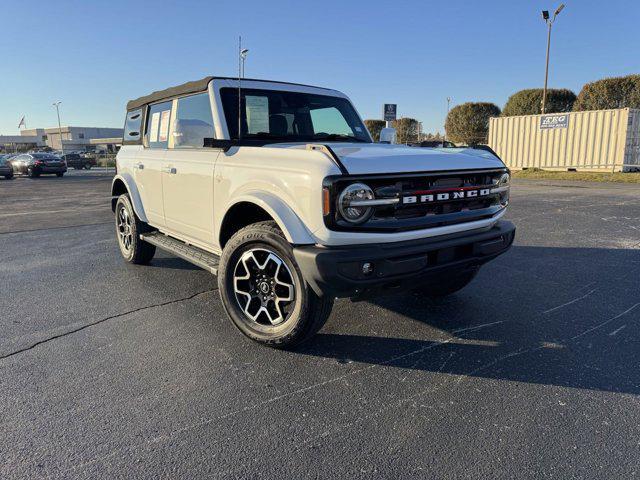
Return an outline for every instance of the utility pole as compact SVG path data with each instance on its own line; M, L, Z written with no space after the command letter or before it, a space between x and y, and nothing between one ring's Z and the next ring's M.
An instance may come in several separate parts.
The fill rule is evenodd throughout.
M443 137L445 141L447 136L446 131L446 118L448 118L448 116L450 108L451 97L449 96L446 98L447 102L447 114L445 118L444 132L444 136Z
M241 98L241 89L242 67L242 43L241 36L239 36L238 53L239 57L238 58L238 115L238 133L237 137L240 141L242 137L241 107L242 103Z
M552 26L556 19L559 13L563 10L565 6L564 4L560 4L554 13L553 17L551 20L548 11L542 11L543 20L546 22L548 29L547 44L546 55L545 78L544 82L543 95L541 106L541 113L545 115L546 107L547 88L548 82L548 76L549 62L550 50L551 32Z
M63 102L59 101L58 101L52 104L55 106L57 113L60 141L62 155L64 159L64 148L62 136L61 122L60 120L59 105Z

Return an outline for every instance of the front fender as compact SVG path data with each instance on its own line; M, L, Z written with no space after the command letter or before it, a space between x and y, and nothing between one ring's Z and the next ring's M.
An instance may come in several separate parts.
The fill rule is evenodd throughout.
M118 182L122 182L125 186L130 198L135 212L138 218L143 222L148 223L148 220L146 216L140 195L136 185L135 181L129 173L122 173L115 176L112 181L111 192L112 197L118 195L118 187L117 189Z
M240 196L234 198L225 211L229 211L233 206L239 203L244 202L254 203L266 211L276 222L284 234L288 242L296 245L315 244L316 240L299 217L283 200L276 196L266 192L257 191L255 192L246 192Z

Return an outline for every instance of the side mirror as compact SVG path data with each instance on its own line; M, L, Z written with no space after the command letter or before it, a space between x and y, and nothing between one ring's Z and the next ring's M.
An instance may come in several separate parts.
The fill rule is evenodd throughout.
M379 143L395 144L396 142L396 130L390 127L386 127L381 130L379 139Z
M226 152L233 146L237 144L235 141L231 140L224 139L204 138L204 147L213 148L217 148L221 149Z

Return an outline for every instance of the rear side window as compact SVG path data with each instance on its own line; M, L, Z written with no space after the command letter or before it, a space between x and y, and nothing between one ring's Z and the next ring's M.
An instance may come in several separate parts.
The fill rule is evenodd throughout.
M133 142L138 143L141 139L142 115L142 109L138 109L127 112L124 130L123 142Z
M146 143L149 148L167 148L168 146L170 121L171 117L172 101L168 101L159 104L151 105L147 117L147 123L145 131Z
M202 148L204 145L204 138L214 138L214 128L210 102L208 93L204 93L180 98L177 101L177 108L174 116L172 133L173 139L173 148Z

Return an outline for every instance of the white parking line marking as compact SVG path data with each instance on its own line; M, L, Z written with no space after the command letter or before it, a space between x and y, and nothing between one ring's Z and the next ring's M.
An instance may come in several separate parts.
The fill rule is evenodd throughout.
M99 206L80 208L70 209L70 208L58 210L48 210L50 211L42 210L30 212L21 212L4 214L0 214L0 217L23 216L26 215L51 214L53 213L74 212L80 212L90 210L102 210L106 208L104 205Z
M624 329L627 325L625 324L623 325L617 329L610 333L609 332L609 336L614 336L619 332Z
M542 312L543 314L547 314L575 303L585 298L594 293L598 289L594 289L589 291L589 292L582 296L572 300L566 303L550 309Z

